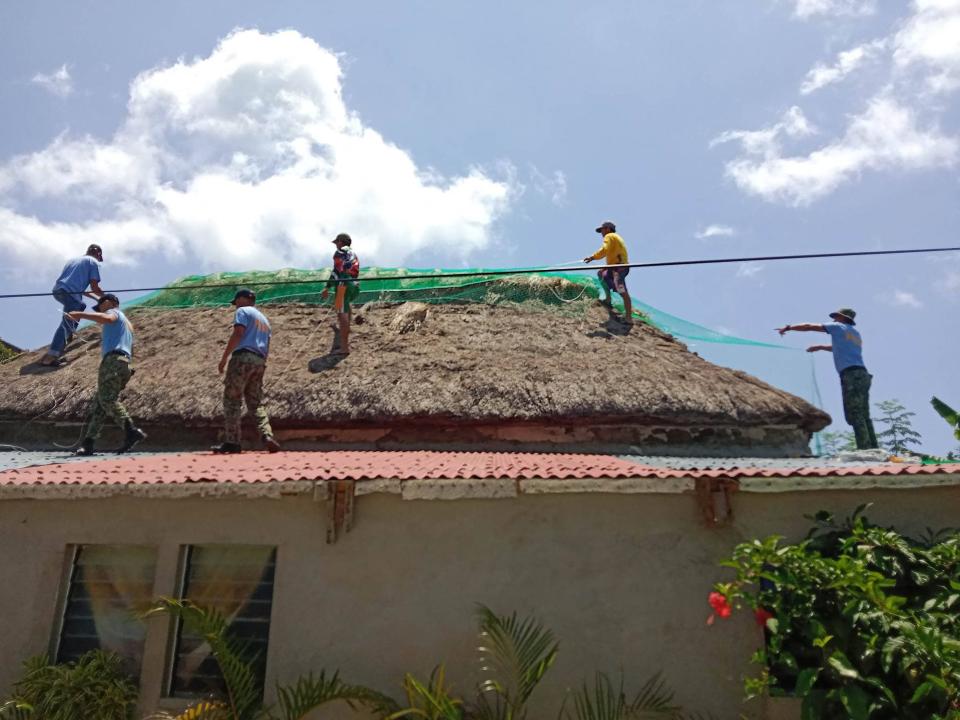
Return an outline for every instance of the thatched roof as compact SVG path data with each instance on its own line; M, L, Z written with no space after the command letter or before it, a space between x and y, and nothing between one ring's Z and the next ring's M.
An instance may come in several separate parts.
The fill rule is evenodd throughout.
M644 446L650 444L691 448L701 442L715 454L722 445L749 446L762 453L801 452L811 433L828 425L830 417L806 402L746 374L713 365L688 351L682 343L647 325L638 324L629 332L594 303L584 301L581 312L561 314L531 305L369 305L361 311L363 322L353 326L351 355L339 362L329 356L334 316L329 308L305 305L264 305L275 332L265 384L268 410L281 437L386 445L455 443ZM171 310L133 309L128 314L135 327L135 375L122 397L132 415L161 438L164 429L212 429L220 426L222 384L216 368L231 327L231 310L226 307ZM0 420L8 437L14 427L23 445L23 421L32 419L32 425L81 420L96 382L99 329L81 330L78 347L68 353L74 360L53 372L37 372L38 352L0 366Z

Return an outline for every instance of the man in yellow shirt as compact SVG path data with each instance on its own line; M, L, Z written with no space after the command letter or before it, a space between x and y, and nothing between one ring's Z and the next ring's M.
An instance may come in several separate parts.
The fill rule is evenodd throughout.
M592 255L584 258L584 262L589 263L594 260L606 258L607 265L621 265L629 263L627 251L623 240L616 232L616 228L614 222L606 221L596 228L596 232L603 236L603 243L600 249ZM600 270L598 276L605 293L605 299L600 302L608 308L612 308L611 297L611 291L617 292L623 300L624 304L625 324L633 325L632 302L624 280L631 269L627 267L620 268L614 267Z

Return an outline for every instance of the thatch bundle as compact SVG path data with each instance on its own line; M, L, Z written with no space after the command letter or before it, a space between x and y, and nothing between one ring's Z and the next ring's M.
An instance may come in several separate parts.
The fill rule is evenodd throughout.
M413 427L455 440L454 429L475 426L523 425L601 428L605 425L661 428L727 429L745 437L751 429L772 429L790 434L792 444L827 425L830 417L804 401L746 374L714 365L689 352L683 344L647 325L638 324L629 331L593 303L575 316L510 305L480 304L422 306L376 304L363 309L363 324L353 324L352 354L342 361L329 357L335 317L329 308L303 305L265 305L274 333L265 384L268 410L278 430L303 431L315 428ZM122 397L133 416L149 427L216 428L220 424L222 381L216 367L232 325L230 307L173 310L141 309L128 313L135 327L135 375ZM6 433L30 419L33 423L82 420L94 388L99 357L99 329L88 328L80 332L70 364L52 372L34 372L37 353L0 366L0 418Z

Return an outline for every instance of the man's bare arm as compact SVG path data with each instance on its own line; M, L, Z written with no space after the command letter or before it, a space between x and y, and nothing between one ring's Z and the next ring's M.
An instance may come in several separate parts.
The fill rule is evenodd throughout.
M218 366L218 372L223 373L230 356L238 346L246 329L243 325L235 325L232 333L225 348L220 362Z
M115 313L111 313L76 311L64 313L74 321L88 320L102 324L109 324L117 321L118 317Z
M104 294L102 290L99 285L99 282L95 280L91 280L90 283L91 293L84 293L87 297L98 298Z
M832 352L833 348L829 345L814 345L807 348L807 352L811 353L818 351L823 351Z
M777 329L777 330L781 336L790 331L808 332L813 331L826 333L827 331L823 324L811 323L804 323L793 325L789 324Z

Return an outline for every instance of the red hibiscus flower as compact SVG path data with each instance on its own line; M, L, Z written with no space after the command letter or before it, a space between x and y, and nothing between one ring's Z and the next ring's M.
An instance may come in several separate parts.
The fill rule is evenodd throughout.
M716 592L711 592L708 597L708 602L714 612L708 620L708 624L712 624L717 616L723 619L729 618L732 613L732 608L727 599L723 594Z
M774 618L773 613L766 609L761 607L754 611L754 616L757 623L761 628L765 628L767 620Z

